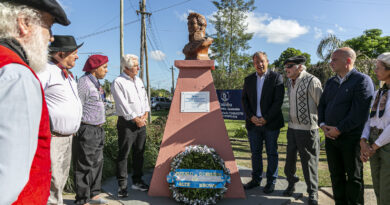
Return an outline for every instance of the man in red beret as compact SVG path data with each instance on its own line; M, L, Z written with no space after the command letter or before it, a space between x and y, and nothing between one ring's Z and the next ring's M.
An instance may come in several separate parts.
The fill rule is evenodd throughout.
M36 74L45 68L47 61L47 44L54 39L51 34L51 27L55 22L65 26L70 24L65 12L56 0L0 0L0 118L0 204L27 204L42 205L46 204L49 195L51 174L50 169L50 123L46 103L41 86Z
M71 159L72 143L73 135L78 131L80 124L82 112L82 105L77 90L77 84L70 70L75 66L75 62L78 58L77 51L82 45L77 45L73 36L55 35L55 40L49 46L51 59L45 71L38 74L39 79L40 79L44 90L50 117L52 139L51 140L51 148L50 152L52 173L50 193L48 204L63 204L62 192L66 183L69 173Z
M101 189L101 183L103 164L103 150L105 135L104 130L102 126L105 121L104 92L100 84L99 79L103 79L107 72L107 67L108 57L101 55L92 55L87 60L84 67L85 74L78 80L78 92L83 108L82 118L80 127L74 138L73 145L73 157L76 191L76 204L107 204L108 202L99 196Z

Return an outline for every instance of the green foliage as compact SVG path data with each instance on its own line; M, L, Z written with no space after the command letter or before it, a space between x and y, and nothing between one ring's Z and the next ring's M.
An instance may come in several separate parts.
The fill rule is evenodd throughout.
M191 153L186 156L185 156L180 164L179 169L200 169L219 170L223 170L223 168L216 162L215 161L211 154ZM204 189L198 188L200 189L188 188L177 188L178 191L190 199L198 199L202 200L207 199L211 197L214 197L217 193L221 192L217 189Z
M318 64L311 65L311 66L307 68L307 71L315 76L321 81L322 87L324 87L327 80L334 75L334 73L331 69L329 65L329 63L323 61L321 62L316 63Z
M345 41L345 44L350 47L356 51L357 51L358 55L364 55L372 59L376 58L382 53L390 51L390 36L385 36L381 37L382 33L382 30L378 29L369 29L371 30L366 30L363 35Z
M310 66L311 59L311 55L305 52L306 53L304 53L298 49L292 48L290 47L283 51L277 60L275 60L273 64L276 68L284 70L283 69L283 65L284 61L291 57L297 56L301 55L306 57L307 60L306 61L305 66L308 67Z
M212 52L211 58L217 61L218 69L226 70L229 75L230 74L239 68L245 68L252 57L244 52L250 48L249 43L253 36L253 33L246 33L247 27L248 27L245 21L247 13L254 10L254 0L220 0L218 1L213 1L213 3L217 9L217 12L213 15L213 19L209 22L215 26L216 33L211 35L214 39L214 41L210 48Z
M151 97L170 97L172 95L171 92L167 91L169 90L161 89L152 88L150 89L151 91Z
M253 67L249 69L244 69L240 68L236 70L232 71L233 72L229 74L226 70L220 69L216 69L212 71L213 81L214 79L214 84L216 89L241 89L243 88L244 78L251 73L255 71Z
M102 87L106 94L106 96L110 95L111 93L111 82L106 79L105 79L103 84Z
M245 127L243 126L242 126L238 128L234 131L234 138L245 138L249 137L247 135L247 131Z
M339 39L334 35L333 34L329 34L329 35L321 40L317 48L317 56L324 61L327 62L330 60L331 56L331 55L336 49L344 46L345 45L344 42Z

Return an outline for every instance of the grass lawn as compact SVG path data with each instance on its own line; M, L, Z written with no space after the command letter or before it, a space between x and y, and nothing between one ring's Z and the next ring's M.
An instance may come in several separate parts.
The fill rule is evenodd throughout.
M237 129L244 129L245 122L238 120L225 120L225 123L231 143L236 161L239 166L243 166L251 168L251 155L248 141L246 137L242 138L235 138L234 135ZM321 146L318 171L319 173L319 187L327 186L331 186L330 175L328 169L326 154L324 149L324 145ZM279 175L285 177L283 168L285 164L286 156L286 149L287 141L286 137L287 127L287 121L284 126L281 130L278 140L279 164ZM372 183L371 174L369 163L364 163L364 181L366 187L372 187ZM152 111L152 120L153 120L160 116L166 116L169 112L165 110L160 111ZM298 156L297 169L297 176L303 181L304 179L299 157ZM288 120L288 108L285 103L282 109L283 110L284 118ZM263 156L263 162L266 169L267 163L265 149L264 147ZM320 131L321 143L324 139L324 135L321 129Z

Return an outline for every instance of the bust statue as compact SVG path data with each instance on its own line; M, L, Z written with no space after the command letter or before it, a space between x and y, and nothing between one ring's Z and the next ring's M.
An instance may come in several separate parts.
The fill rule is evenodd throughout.
M187 26L188 24L189 38L189 43L184 46L183 51L184 55L185 53L185 60L210 60L209 56L208 55L208 50L213 41L213 39L209 37L205 37L205 32L207 25L206 18L202 15L197 13L191 12L188 17L188 21Z

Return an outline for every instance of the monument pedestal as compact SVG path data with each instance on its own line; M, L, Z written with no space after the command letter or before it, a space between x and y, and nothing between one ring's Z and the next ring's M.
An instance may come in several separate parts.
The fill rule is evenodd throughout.
M176 60L175 64L180 70L165 129L159 153L153 174L148 194L151 196L170 196L169 186L166 178L169 173L172 159L179 153L184 151L186 146L193 145L206 145L216 150L216 151L225 162L225 166L231 171L231 183L227 185L228 190L223 197L230 198L245 198L245 195L233 153L220 108L210 69L214 69L214 60ZM181 92L204 92L206 91L210 93L210 112L181 112Z

